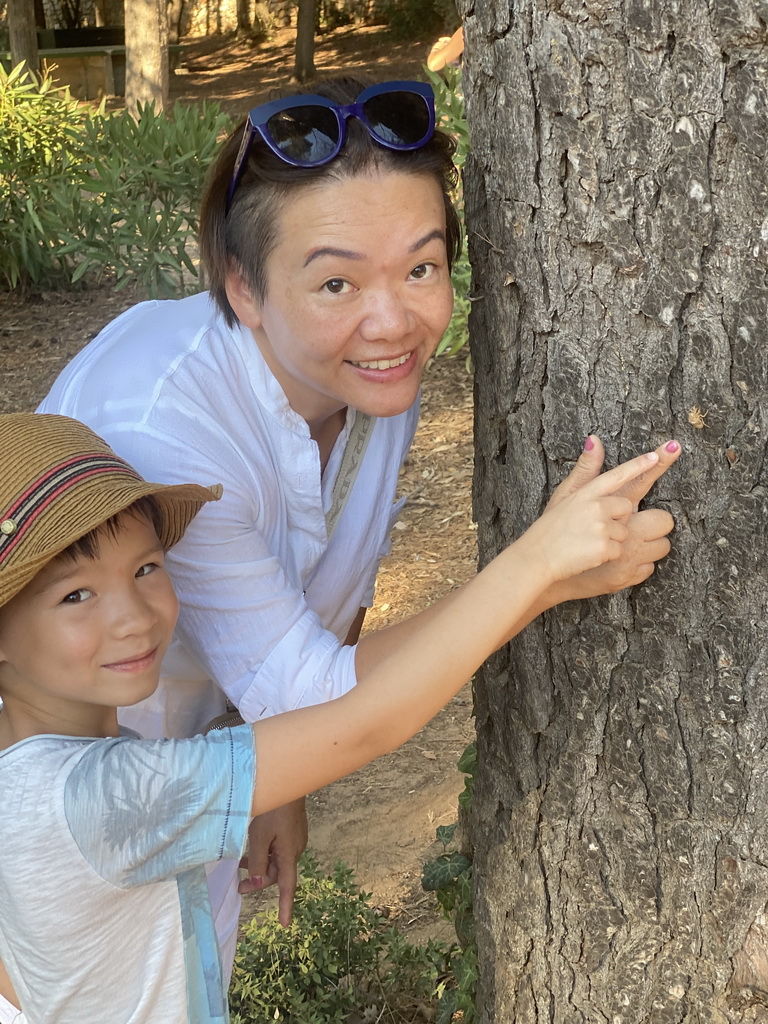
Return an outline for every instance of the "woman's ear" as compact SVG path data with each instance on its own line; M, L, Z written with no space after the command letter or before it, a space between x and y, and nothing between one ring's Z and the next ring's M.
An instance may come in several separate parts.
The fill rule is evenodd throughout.
M261 306L259 302L253 295L241 271L231 266L225 274L225 290L230 304L240 322L245 326L251 329L261 328Z

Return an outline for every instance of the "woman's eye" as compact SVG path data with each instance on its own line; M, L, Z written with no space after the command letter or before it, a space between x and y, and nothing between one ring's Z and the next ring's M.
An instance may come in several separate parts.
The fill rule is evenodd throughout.
M343 279L337 278L327 280L323 285L323 289L332 294L342 294L349 290L352 286L348 282Z
M435 268L434 264L428 263L423 263L416 266L411 272L411 277L415 278L419 280L429 277L434 272Z
M63 598L62 603L69 604L74 604L83 602L92 596L92 592L86 588L80 588L68 594Z

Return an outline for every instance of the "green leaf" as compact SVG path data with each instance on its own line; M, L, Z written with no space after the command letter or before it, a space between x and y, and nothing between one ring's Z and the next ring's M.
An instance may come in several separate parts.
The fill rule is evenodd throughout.
M436 891L447 887L471 867L471 862L462 854L456 851L449 854L444 854L425 864L422 873L422 888L428 891Z

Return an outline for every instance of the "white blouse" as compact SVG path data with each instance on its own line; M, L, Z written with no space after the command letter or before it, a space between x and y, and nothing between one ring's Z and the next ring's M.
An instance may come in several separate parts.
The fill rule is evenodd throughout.
M341 646L360 607L372 604L374 578L400 505L394 503L399 469L411 443L418 419L418 402L400 416L376 420L350 495L330 541L325 519L355 413L351 409L322 476L318 449L304 420L292 410L247 328L228 328L206 292L183 300L140 303L109 324L64 370L38 411L63 413L86 422L147 479L162 482L223 483L223 499L205 506L167 560L180 600L181 612L174 642L165 659L160 689L147 701L121 713L121 721L148 737L192 735L223 710L225 693L248 721L337 697L355 685L354 648Z

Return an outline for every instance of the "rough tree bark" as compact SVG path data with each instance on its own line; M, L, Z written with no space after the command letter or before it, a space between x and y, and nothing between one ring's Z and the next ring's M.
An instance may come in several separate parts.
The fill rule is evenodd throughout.
M315 75L314 54L314 43L316 8L316 0L298 0L297 21L297 29L294 76L297 82L303 83Z
M7 7L7 21L9 33L12 67L26 61L26 68L35 73L39 73L40 67L38 49L34 0L8 0Z
M168 46L168 17L166 0L125 0L126 74L126 86L125 105L128 110L136 110L138 103L154 103L155 110L161 110L167 105L169 86Z
M684 455L651 496L675 515L674 551L650 581L630 593L566 606L546 615L489 662L476 688L479 760L472 814L480 969L479 1020L499 1024L649 1024L768 1021L768 498L768 41L765 0L585 0L459 1L465 20L465 82L473 152L466 171L466 209L475 280L471 328L477 377L475 502L483 562L535 518L590 430L603 436L613 465L673 436L683 441Z

